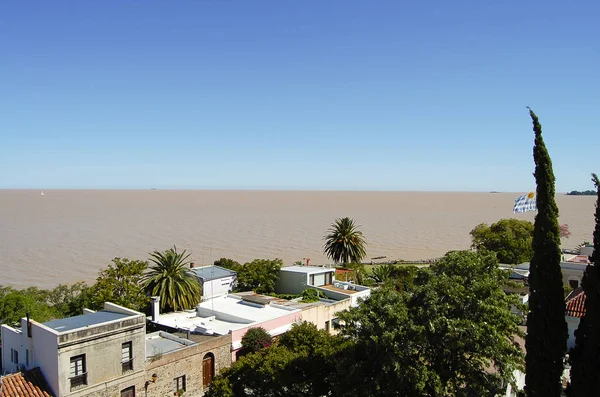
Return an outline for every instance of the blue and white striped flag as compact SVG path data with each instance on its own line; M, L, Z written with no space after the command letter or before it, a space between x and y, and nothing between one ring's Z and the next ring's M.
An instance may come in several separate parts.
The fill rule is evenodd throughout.
M521 213L531 211L536 211L537 209L536 205L536 201L534 192L530 192L516 198L513 210L514 213Z

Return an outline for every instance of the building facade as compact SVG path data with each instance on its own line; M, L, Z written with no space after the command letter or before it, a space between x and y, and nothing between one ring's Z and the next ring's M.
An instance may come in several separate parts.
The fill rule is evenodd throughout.
M3 348L2 357L3 366L7 372L20 372L35 368L39 369L53 395L57 397L80 397L87 396L100 397L119 396L123 397L148 396L163 397L183 393L187 396L202 396L215 375L222 369L231 365L231 335L206 339L203 343L162 332L146 334L146 319L144 314L105 302L104 310L97 312L87 310L84 315L40 323L30 319L22 319L22 327L17 329L3 325L1 339Z

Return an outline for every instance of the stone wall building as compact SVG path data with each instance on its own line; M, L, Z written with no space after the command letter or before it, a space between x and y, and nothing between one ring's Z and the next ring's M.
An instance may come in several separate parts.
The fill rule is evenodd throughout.
M3 325L1 329L2 355L3 368L11 374L37 368L47 383L52 395L59 397L119 397L161 397L177 395L181 389L186 397L202 396L215 375L222 369L231 365L231 335L216 337L195 337L185 338L164 332L146 333L146 319L143 314L111 303L105 303L104 310L97 312L86 310L84 315L39 323L29 319L22 319L22 327L17 329Z

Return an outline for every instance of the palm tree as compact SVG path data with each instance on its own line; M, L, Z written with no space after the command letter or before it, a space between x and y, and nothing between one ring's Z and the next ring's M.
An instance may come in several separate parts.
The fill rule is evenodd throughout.
M374 282L379 283L384 283L391 279L395 273L396 269L393 264L382 264L372 269L372 273L370 277Z
M144 289L147 294L161 297L161 309L169 311L176 311L195 307L200 301L202 296L201 289L198 279L190 272L188 259L190 255L185 250L179 254L175 246L163 252L155 251L149 254L151 263L150 270L144 277Z
M328 234L324 238L325 242L323 250L326 255L336 263L340 263L344 264L351 263L361 263L362 259L367 255L365 250L366 242L361 231L357 231L358 227L351 218L337 218L328 230Z

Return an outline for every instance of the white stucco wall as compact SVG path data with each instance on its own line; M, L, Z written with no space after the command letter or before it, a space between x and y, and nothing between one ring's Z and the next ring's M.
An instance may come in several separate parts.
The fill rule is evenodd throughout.
M306 321L316 325L319 330L325 329L325 323L329 322L329 331L332 335L337 332L334 330L332 320L336 318L339 312L350 308L350 299L346 299L326 306L325 304L310 306L299 313L297 315L296 321L300 322L302 321Z
M205 300L224 295L230 292L233 288L233 284L236 279L232 276L222 278L208 281L203 283L203 300Z
M41 324L32 320L32 329L33 357L34 365L39 367L46 381L55 395L59 395L58 357L57 359L58 350L57 333Z
M308 278L306 273L293 272L287 271L280 271L279 278L276 282L275 287L275 292L279 294L300 294L307 288L308 282L307 283Z
M565 319L567 323L568 327L568 333L569 335L567 343L567 349L569 350L574 347L575 343L575 337L574 333L575 331L578 327L580 322L580 318L577 317L565 316Z
M19 361L24 363L25 361L24 352L21 351L21 334L18 330L3 324L1 327L2 353L2 367L4 373L13 373L18 371L18 365L11 361L11 349L17 350L19 355Z

